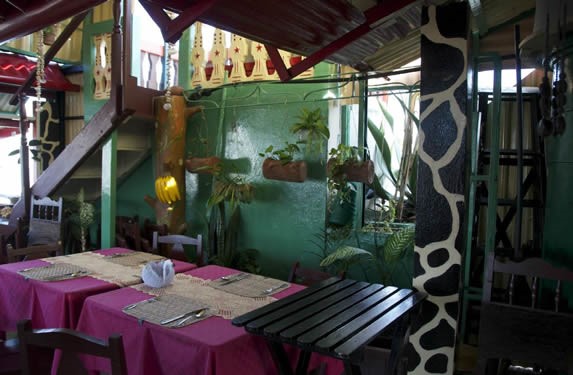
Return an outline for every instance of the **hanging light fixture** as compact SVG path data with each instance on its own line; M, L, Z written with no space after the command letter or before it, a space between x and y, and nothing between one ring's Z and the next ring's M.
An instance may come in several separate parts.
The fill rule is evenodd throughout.
M157 178L155 182L155 189L156 195L160 202L170 205L169 209L172 209L171 205L181 199L177 182L175 178L170 175L166 175Z
M37 54L36 77L36 84L35 88L37 100L36 106L35 110L37 114L36 119L39 120L39 114L42 110L40 105L42 96L42 84L45 83L45 71L44 48L44 34L42 30L37 33Z

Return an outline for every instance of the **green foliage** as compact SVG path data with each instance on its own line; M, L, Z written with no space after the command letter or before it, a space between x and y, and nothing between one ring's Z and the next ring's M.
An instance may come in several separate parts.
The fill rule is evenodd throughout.
M367 125L370 133L375 141L377 152L374 159L377 167L381 172L377 177L372 187L378 196L388 203L386 207L379 207L385 218L380 220L397 220L402 221L415 215L415 202L417 162L417 146L414 135L414 127L419 128L419 118L414 114L413 109L418 93L410 92L407 103L398 95L391 93L400 105L405 115L405 124L399 129L403 129L403 141L400 153L396 147L391 147L386 140L390 134L386 134L382 123L378 125L369 120ZM396 126L394 117L383 103L379 100L379 108L388 126L386 130L393 133L393 138L399 137L395 132ZM386 178L393 186L393 191L385 190L383 182ZM396 159L399 165L397 169L393 168ZM389 214L395 215L390 218Z
M259 156L276 160L281 161L283 165L293 161L296 154L301 152L299 146L300 142L294 143L285 142L285 147L281 149L274 149L273 145L268 146L263 153L259 153Z
M326 141L328 141L330 134L326 120L322 113L320 107L312 111L306 108L302 108L301 112L297 117L298 121L290 127L293 134L299 134L305 138L301 142L306 144L307 148L306 149L310 155L320 155L323 151L323 146Z
M391 232L384 243L376 248L373 252L357 247L353 247L345 245L339 247L329 254L321 261L320 266L323 267L335 266L338 272L347 272L352 265L360 265L365 267L374 266L383 284L393 284L393 275L397 266L401 264L406 254L408 249L413 247L415 230L413 226L408 226Z
M215 206L223 202L228 202L233 211L240 203L250 203L254 196L254 186L246 181L240 176L231 177L227 175L218 175L215 181L212 193L207 202L209 207Z
M350 192L354 188L352 184L349 183L347 176L344 170L345 165L349 163L358 163L362 161L360 148L346 145L341 143L336 148L332 148L329 153L329 159L327 171L327 183L329 194L330 194L329 205L337 201L340 202L349 201Z

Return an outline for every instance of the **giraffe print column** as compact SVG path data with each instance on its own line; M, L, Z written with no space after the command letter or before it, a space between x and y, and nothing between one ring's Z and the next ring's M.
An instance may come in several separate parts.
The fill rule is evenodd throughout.
M465 2L441 6L424 7L422 12L421 73L421 114L418 180L417 186L415 266L414 287L429 294L416 325L412 328L410 340L409 372L416 374L452 374L457 323L463 229L462 222L464 210L465 150L467 87L467 34L468 26L467 7Z

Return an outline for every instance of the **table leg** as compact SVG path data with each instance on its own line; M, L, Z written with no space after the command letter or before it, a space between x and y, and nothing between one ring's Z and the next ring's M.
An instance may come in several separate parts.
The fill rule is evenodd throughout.
M308 370L309 361L310 361L311 352L300 350L296 371L296 375L306 375Z
M356 365L346 361L344 361L344 375L361 375L360 365Z
M266 341L269 348L274 362L277 368L279 375L293 375L292 367L291 366L287 355L285 350L281 343L267 340Z
M405 347L409 340L410 325L410 321L409 316L400 319L394 333L392 340L390 356L387 363L386 370L385 374L395 374L396 367L403 353Z

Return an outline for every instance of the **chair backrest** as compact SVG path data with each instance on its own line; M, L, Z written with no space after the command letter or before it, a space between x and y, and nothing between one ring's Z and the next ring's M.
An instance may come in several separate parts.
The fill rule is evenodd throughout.
M198 266L204 265L202 247L202 235L198 234L196 238L184 235L180 235L176 234L160 236L157 232L153 232L153 248L157 250L160 244L169 244L173 245L167 252L167 256L171 258L186 261L188 260L185 255L183 245L192 245L196 247L196 259L195 261Z
M48 197L37 199L33 197L31 200L31 209L27 224L28 225L26 237L26 242L24 246L43 245L56 243L60 241L61 233L61 227L63 208L63 200L61 197L57 200L53 200ZM25 230L23 228L23 223L20 219L19 223L21 232ZM18 247L24 247L20 244L17 244Z
M302 267L298 261L293 264L287 281L304 285L308 286L335 276L327 272L315 269ZM344 273L337 275L344 279Z
M80 355L89 355L98 357L109 358L111 365L111 375L126 375L127 373L122 337L118 335L111 335L107 341L98 339L70 329L59 328L55 329L43 329L35 330L31 328L31 323L28 319L18 323L18 335L23 375L36 375L51 374L53 351L57 349L62 351L56 374L89 374L83 365Z
M570 339L573 335L573 314L559 311L562 305L561 294L564 282L573 282L573 272L565 269L556 267L539 258L531 258L518 262L496 258L492 252L486 259L486 269L482 303L480 313L478 373L486 373L488 367L494 367L497 360L502 359L521 361L521 364L529 364L556 370L567 370L573 374L573 344Z

